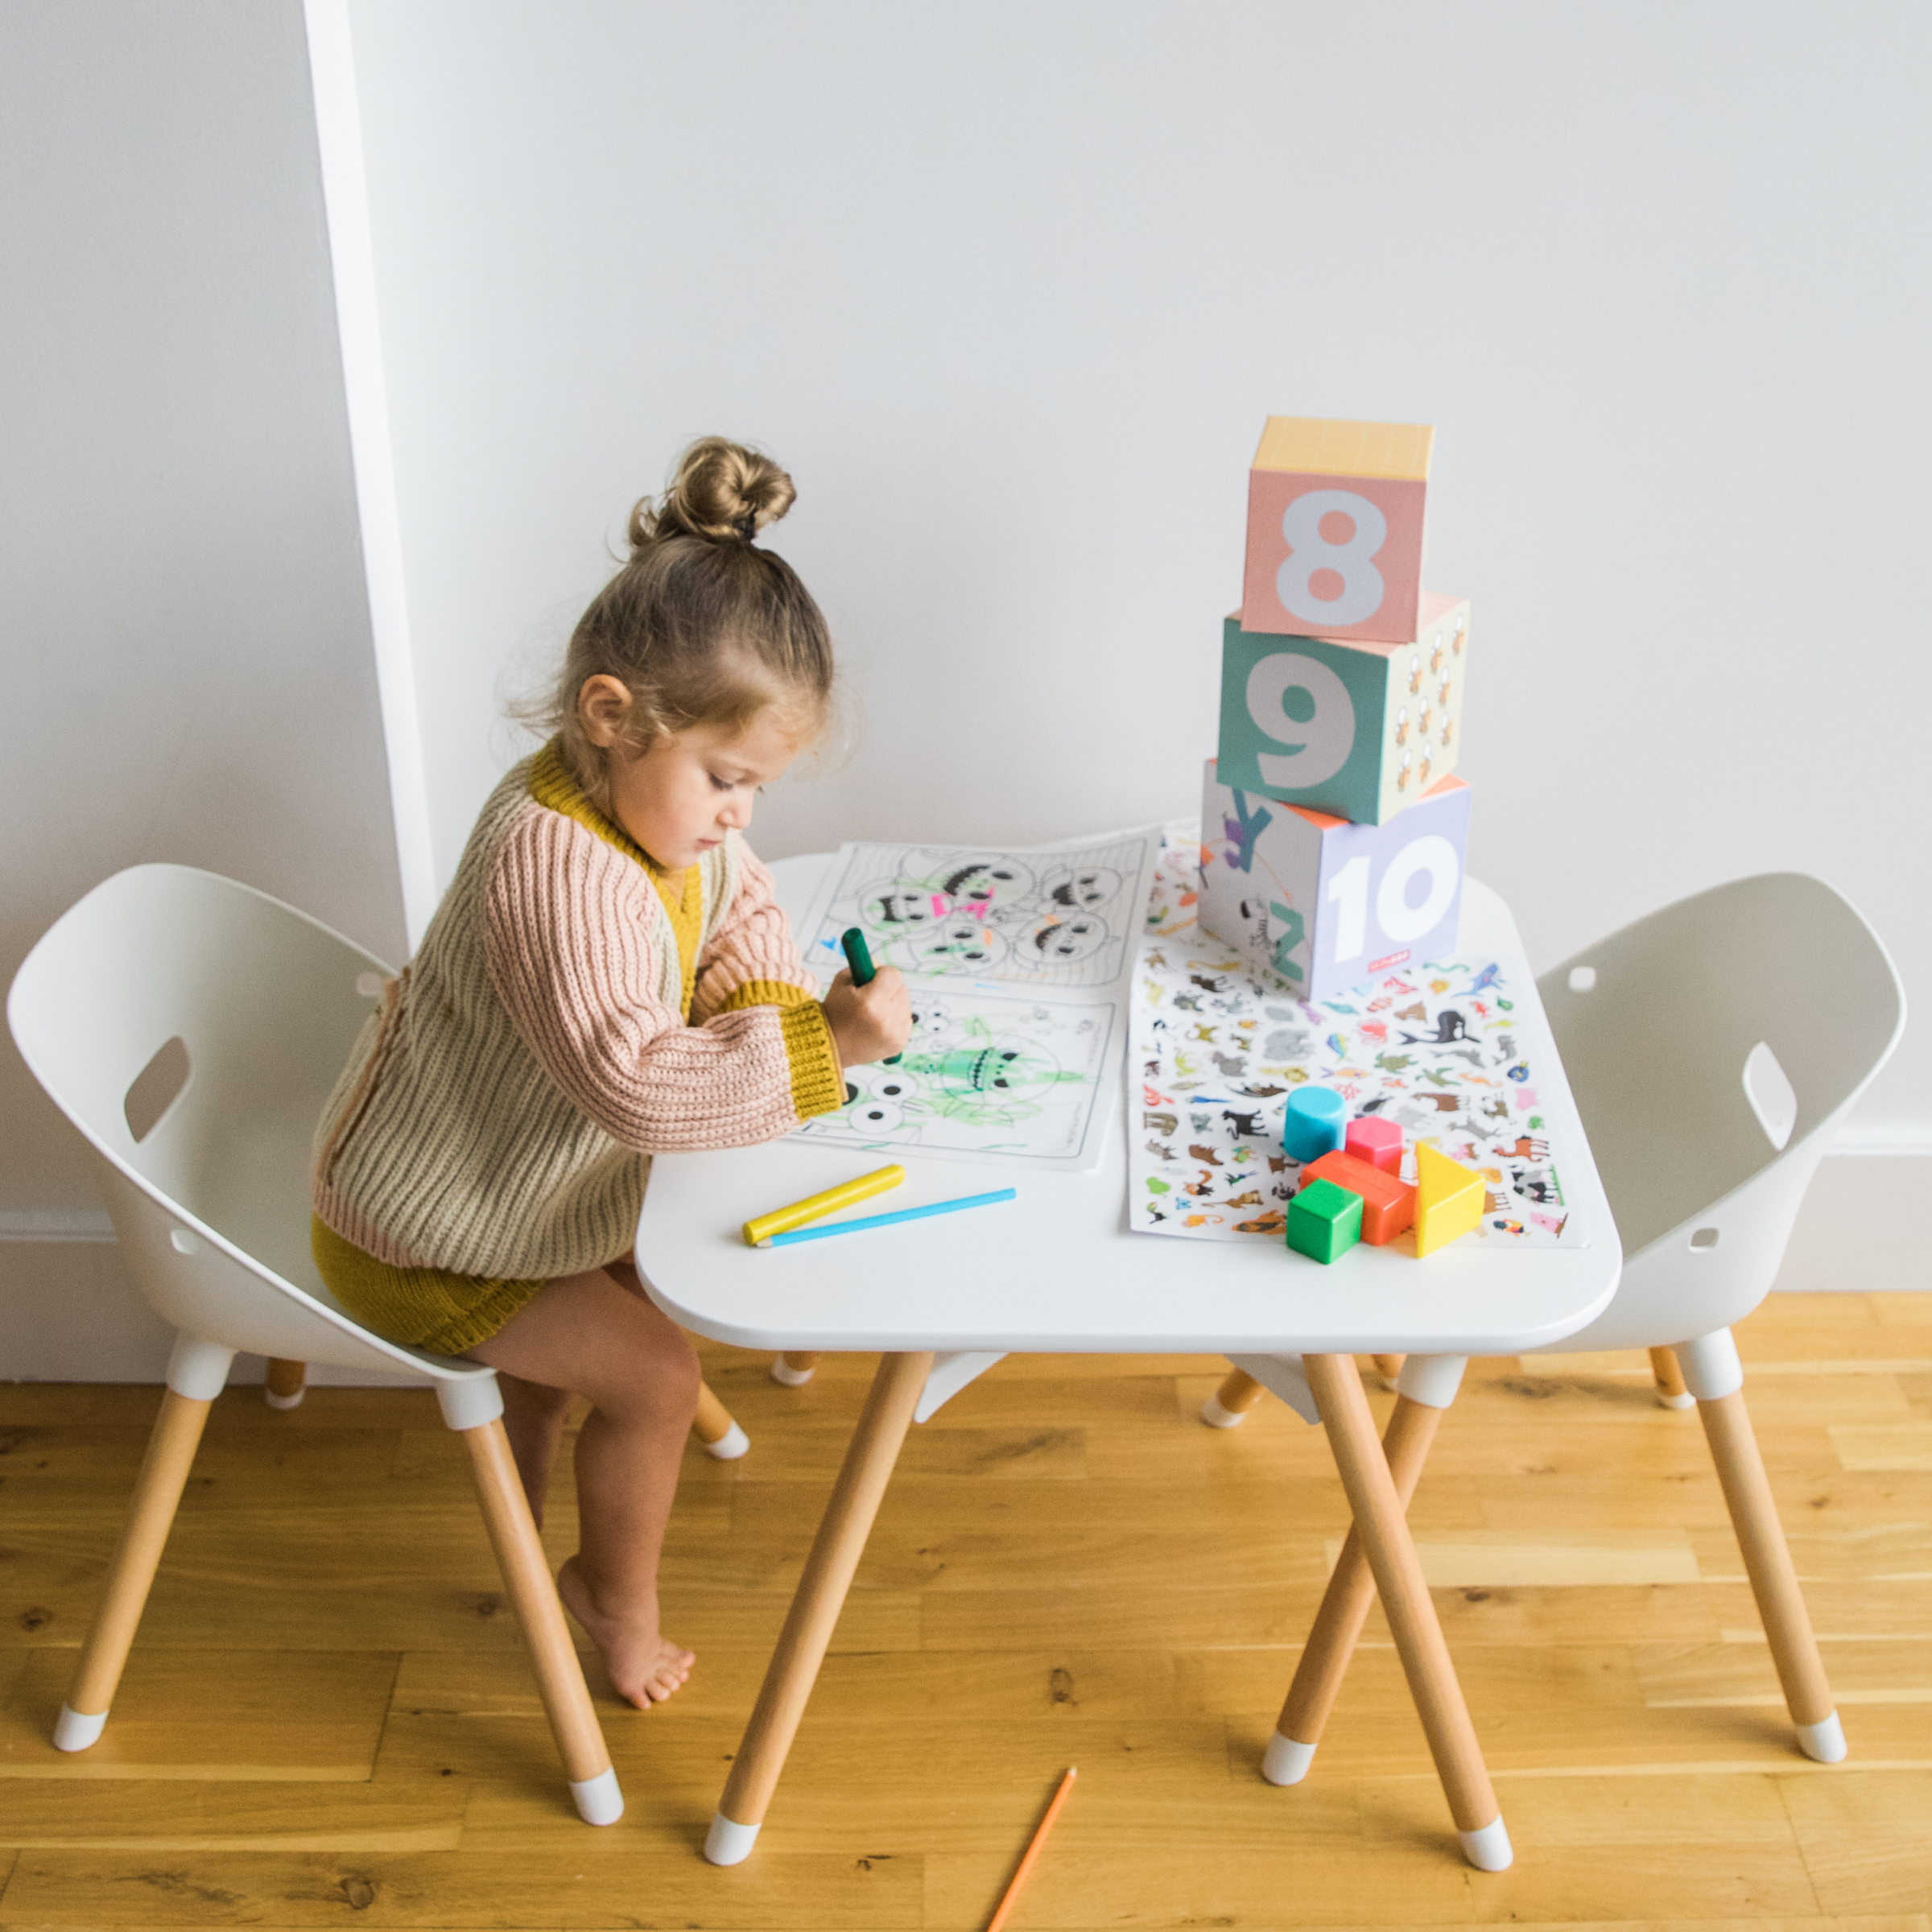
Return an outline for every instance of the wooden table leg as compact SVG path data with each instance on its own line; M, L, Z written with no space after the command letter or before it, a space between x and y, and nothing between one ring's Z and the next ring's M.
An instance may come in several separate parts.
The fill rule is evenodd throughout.
M1466 1857L1480 1870L1504 1870L1513 1860L1508 1835L1389 1471L1376 1436L1367 1399L1351 1356L1311 1354L1303 1358L1307 1378L1323 1418L1336 1463Z
M884 1354L833 1489L706 1840L704 1856L715 1864L735 1864L748 1856L756 1840L933 1360L931 1352Z
M70 1691L57 1724L53 1742L63 1751L84 1750L101 1734L213 1402L181 1395L166 1389L138 1476L122 1538L110 1567L105 1593L89 1631Z
M701 1381L696 1411L691 1431L709 1455L718 1460L737 1459L746 1454L750 1446L746 1435L708 1384Z
M488 1532L537 1676L539 1691L580 1817L594 1826L614 1823L623 1810L623 1799L502 1422L498 1417L458 1431L468 1450Z
M1385 1387L1393 1390L1395 1387L1406 1358L1403 1354L1377 1354L1372 1356L1372 1360Z
M1216 1393L1208 1398L1201 1412L1201 1419L1209 1426L1224 1429L1237 1427L1247 1414L1260 1401L1266 1392L1265 1385L1241 1368L1231 1368Z
M267 1362L263 1390L264 1400L270 1407L282 1410L291 1410L302 1403L306 1385L306 1365L305 1362L271 1357Z
M1660 1406L1680 1410L1694 1406L1695 1398L1689 1393L1674 1349L1667 1346L1650 1348L1649 1355Z
M811 1351L795 1351L782 1353L774 1360L770 1372L773 1379L788 1387L802 1387L811 1380L820 1352Z
M1278 1785L1298 1783L1307 1775L1377 1592L1358 1527L1351 1525L1264 1759L1264 1775ZM1399 1506L1406 1512L1443 1411L1399 1394L1381 1445Z

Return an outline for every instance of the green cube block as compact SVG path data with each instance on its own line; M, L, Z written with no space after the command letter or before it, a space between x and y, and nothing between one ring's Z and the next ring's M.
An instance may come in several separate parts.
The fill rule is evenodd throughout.
M1286 1224L1286 1245L1326 1265L1360 1241L1363 1213L1363 1198L1325 1179L1313 1180L1302 1187L1290 1203Z

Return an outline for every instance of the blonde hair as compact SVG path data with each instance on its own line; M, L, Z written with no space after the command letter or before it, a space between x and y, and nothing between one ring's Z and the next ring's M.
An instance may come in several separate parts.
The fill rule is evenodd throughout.
M770 706L797 713L801 737L821 734L828 720L835 669L829 630L816 604L785 559L753 542L758 530L785 515L797 494L791 477L769 457L715 436L694 443L681 456L663 497L640 498L629 519L630 557L588 605L572 633L562 671L549 696L528 708L526 720L556 733L562 752L584 795L608 811L610 753L588 738L577 709L587 679L602 674L619 679L632 696L624 739L639 751L661 737L703 725L740 728Z

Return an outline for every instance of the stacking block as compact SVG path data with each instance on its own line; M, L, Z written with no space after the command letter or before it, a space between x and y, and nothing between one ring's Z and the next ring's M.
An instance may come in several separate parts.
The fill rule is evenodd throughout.
M1286 1156L1299 1162L1311 1162L1342 1147L1347 1115L1346 1105L1340 1095L1325 1088L1302 1087L1290 1093L1285 1108L1283 1143Z
M1426 485L1434 433L1429 427L1279 417L1269 419L1251 468L1242 619L1245 630L1403 642L1418 636Z
M1417 1181L1414 1221L1417 1256L1422 1257L1473 1230L1478 1226L1486 1198L1483 1176L1449 1158L1425 1142L1417 1146Z
M1414 1218L1416 1190L1396 1176L1341 1150L1325 1154L1303 1170L1302 1181L1304 1187L1312 1179L1325 1180L1360 1196L1364 1204L1360 1238L1369 1245L1381 1246L1410 1227Z
M1361 1196L1326 1180L1318 1180L1302 1187L1289 1203L1286 1236L1287 1245L1326 1265L1358 1243L1361 1235L1364 1203Z
M1459 756L1470 607L1468 601L1431 592L1424 600L1424 622L1416 639L1396 645L1253 634L1232 616L1224 622L1218 761L1223 783L1358 822L1381 824L1414 803L1454 768Z
M1220 784L1212 761L1205 770L1199 923L1257 969L1272 972L1302 998L1318 1001L1414 961L1453 958L1456 943L1470 799L1465 781L1451 776L1386 825L1352 824L1334 816L1264 799Z
M1404 1141L1403 1131L1398 1124L1380 1115L1366 1115L1349 1122L1344 1141L1345 1153L1392 1176L1399 1176Z

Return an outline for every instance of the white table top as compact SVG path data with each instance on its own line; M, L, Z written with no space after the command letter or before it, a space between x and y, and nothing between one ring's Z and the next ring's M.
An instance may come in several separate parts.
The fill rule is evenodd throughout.
M818 1146L787 1140L749 1150L657 1156L639 1225L636 1260L655 1302L687 1330L729 1344L773 1350L1261 1353L1405 1352L1463 1355L1507 1353L1556 1342L1593 1320L1613 1294L1622 1262L1613 1221L1509 909L1496 893L1466 881L1460 953L1499 959L1520 989L1513 1022L1537 1071L1541 1111L1561 1126L1565 1197L1588 1223L1587 1246L1514 1249L1467 1238L1424 1259L1362 1244L1327 1267L1277 1244L1217 1244L1129 1232L1125 1215L1125 1101L1108 1104L1107 1150L1096 1171L1075 1175ZM743 1221L894 1159L908 1170L903 1184L851 1212L873 1213L1014 1185L1018 1199L952 1216L790 1247L753 1250L741 1237ZM774 867L787 912L799 919L830 857L812 857Z

